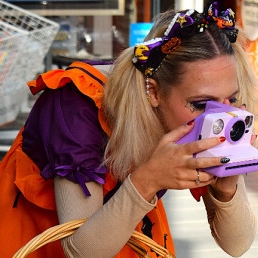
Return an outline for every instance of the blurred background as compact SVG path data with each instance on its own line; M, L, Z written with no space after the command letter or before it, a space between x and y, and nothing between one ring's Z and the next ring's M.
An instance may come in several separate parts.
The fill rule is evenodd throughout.
M111 61L125 48L134 45L139 42L143 41L152 24L153 17L169 8L180 10L188 8L192 8L202 12L204 6L213 1L197 0L90 0L71 1L63 0L44 1L40 0L10 0L8 1L0 1L0 95L0 127L16 119L20 112L27 112L35 98L28 93L26 82L35 78L38 74L52 69L65 67L75 60L104 60ZM249 56L255 71L258 70L257 62L258 14L258 0L251 1L239 0L218 0L220 11L230 7L235 11L237 24L245 29L250 41L246 50Z

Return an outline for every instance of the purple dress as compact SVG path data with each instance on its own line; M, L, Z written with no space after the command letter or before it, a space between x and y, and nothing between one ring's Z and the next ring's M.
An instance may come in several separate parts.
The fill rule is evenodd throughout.
M107 167L102 165L104 152L107 140L107 136L102 129L98 120L98 110L93 100L81 93L72 82L63 87L56 89L47 89L40 95L31 111L24 128L22 150L31 158L41 171L41 175L46 179L52 178L56 175L62 176L80 185L87 197L91 195L85 185L86 182L95 181L101 184L105 184L105 174L108 170Z

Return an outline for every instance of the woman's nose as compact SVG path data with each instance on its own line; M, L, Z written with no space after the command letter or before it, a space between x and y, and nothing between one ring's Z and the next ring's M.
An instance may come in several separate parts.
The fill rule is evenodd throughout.
M231 104L228 98L227 98L223 101L223 105L224 104L230 105Z

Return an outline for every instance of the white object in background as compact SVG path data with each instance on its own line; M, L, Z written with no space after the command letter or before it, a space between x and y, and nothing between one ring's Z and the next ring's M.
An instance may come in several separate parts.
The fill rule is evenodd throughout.
M44 69L44 60L59 29L59 24L50 20L11 4L4 1L0 1L0 100L0 126L15 119L19 111L22 104L26 99L28 91L27 84L26 86L27 81L35 79L38 73Z
M204 8L203 1L204 0L176 0L175 3L175 10L181 10L190 9L194 9L198 11L199 12L203 12L203 6Z

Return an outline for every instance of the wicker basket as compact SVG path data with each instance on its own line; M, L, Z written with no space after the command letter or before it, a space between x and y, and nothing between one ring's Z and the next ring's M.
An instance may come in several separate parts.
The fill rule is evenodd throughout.
M34 238L14 254L13 258L24 258L31 253L43 246L49 243L71 235L84 223L88 220L83 219L81 220L76 220L72 221L59 225L50 228ZM151 239L140 232L134 231L131 237L127 243L138 255L141 258L149 258L151 257L148 252L141 244L142 243L150 247L152 251L156 252L160 257L167 258L177 258L168 251L168 250L161 246Z

